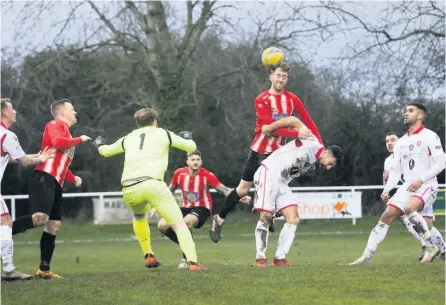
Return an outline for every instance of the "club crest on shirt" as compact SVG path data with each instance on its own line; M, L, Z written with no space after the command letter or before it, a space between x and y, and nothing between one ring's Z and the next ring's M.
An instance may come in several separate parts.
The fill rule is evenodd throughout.
M284 113L279 113L278 109L274 107L272 107L272 112L273 120L276 121L281 119L284 118L288 117L288 114Z
M421 146L422 142L423 141L417 141L417 145L418 147Z
M198 201L198 193L196 192L186 192L188 191L185 192L187 201L191 203L194 203Z

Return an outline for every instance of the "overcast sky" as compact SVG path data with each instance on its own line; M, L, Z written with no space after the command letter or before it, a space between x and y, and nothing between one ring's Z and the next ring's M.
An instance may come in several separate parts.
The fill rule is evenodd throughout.
M1 35L2 53L6 49L10 55L14 49L23 56L33 51L40 50L57 43L66 44L84 41L88 38L90 43L94 43L107 33L93 33L102 23L89 4L73 1L42 1L41 7L46 7L40 12L38 6L25 1L14 1L6 5L2 2L1 21ZM255 30L255 26L252 20L256 17L261 19L275 14L276 16L285 17L292 12L283 2L269 1L260 2L248 1L218 1L219 5L226 4L234 7L222 9L221 13L236 25L234 30L227 28L226 40L242 40ZM364 30L357 30L346 33L338 33L322 44L318 36L307 38L299 43L298 54L286 54L286 56L295 56L301 58L310 63L312 67L329 67L333 65L332 59L348 53L348 46L352 46L365 39ZM381 12L392 3L385 1L363 1L361 2L341 2L343 7L373 25L384 24L389 16ZM181 32L184 28L186 5L184 1L169 2L171 9L167 12L171 15L169 29ZM111 1L101 1L96 3L106 16L114 16L119 9L119 3ZM72 17L73 21L61 32L66 20L74 7L80 5ZM308 18L314 18L318 15L316 10L309 10L304 12ZM294 24L283 31L291 31L300 24ZM296 2L288 1L290 5L299 5L300 1ZM402 29L393 28L394 32ZM387 67L390 72L394 67ZM438 4L444 8L444 3ZM16 60L20 62L20 56ZM197 14L200 7L197 7Z
M12 49L16 49L23 53L41 49L52 45L56 42L65 43L80 42L93 33L89 30L95 29L99 23L97 17L88 4L82 4L77 10L74 20L64 32L60 34L64 21L69 15L73 7L79 4L74 1L69 2L65 1L59 2L53 1L48 5L48 9L40 14L34 5L32 9L27 8L28 1L14 1L6 10L3 6L1 17L1 38L2 48L6 46ZM253 29L252 16L267 16L275 9L286 6L278 2L264 2L244 1L236 2L226 0L223 4L232 5L236 8L224 8L226 17L230 18L232 22L238 25L236 28L237 32L231 32L232 38L241 38ZM338 55L345 47L346 43L352 43L359 38L354 35L339 35L329 42L319 47L315 41L309 40L305 42L309 45L306 49L311 55L321 59ZM350 8L366 20L373 20L379 18L379 10L387 6L386 2L380 1L371 1L353 4L345 3L346 8ZM172 22L171 27L181 31L184 18L185 5L184 1L169 2L173 9L177 22ZM110 1L96 2L104 11L112 13L117 11L117 3ZM27 16L29 21L24 23L20 22L21 16ZM290 10L284 9L281 13L285 16ZM92 25L85 30L84 23ZM309 15L315 13L308 10Z

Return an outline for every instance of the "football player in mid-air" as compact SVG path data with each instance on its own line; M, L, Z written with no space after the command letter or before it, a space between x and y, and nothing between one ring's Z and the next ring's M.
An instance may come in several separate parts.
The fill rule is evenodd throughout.
M271 68L270 73L271 88L261 93L255 98L254 103L256 114L256 120L255 137L250 147L250 151L248 155L242 177L239 184L227 197L218 214L214 216L210 233L211 240L216 243L220 240L222 228L226 217L239 201L242 197L247 195L253 184L253 179L255 171L259 168L261 162L265 159L273 152L284 145L287 137L305 139L309 137L313 134L319 138L319 132L316 125L311 118L300 99L293 93L285 90L288 80L288 76L291 66L283 62L280 66ZM303 128L298 131L285 128L279 128L269 137L261 132L262 126L270 124L278 120L291 116L294 111L308 128Z

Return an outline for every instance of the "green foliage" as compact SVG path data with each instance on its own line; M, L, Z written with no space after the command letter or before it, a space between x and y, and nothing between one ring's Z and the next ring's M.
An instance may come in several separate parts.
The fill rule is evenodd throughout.
M163 86L161 90L156 89L154 78L144 63L145 54L136 52L127 54L115 49L104 48L94 52L79 51L77 46L59 47L28 55L19 67L8 65L8 58L2 60L2 95L11 97L19 114L18 124L14 127L25 150L30 153L38 151L44 126L50 118L49 106L55 99L71 98L80 117L79 124L72 129L73 136L86 134L92 137L102 135L109 141L113 141L135 128L133 113L140 107L154 107L161 112L160 126L176 132L187 130L192 131L199 148L203 152L204 166L215 173L226 185L233 186L238 183L249 147L254 135L255 115L253 100L261 92L269 88L268 71L258 65L251 64L259 59L251 54L261 53L248 44L225 45L214 35L207 35L202 39L181 75L172 69L162 70ZM292 63L293 67L287 88L300 96L319 129L326 145L339 144L345 151L345 168L328 171L320 170L299 179L294 185L357 185L380 184L384 159L388 155L383 142L385 133L391 130L403 132L401 109L410 98L400 92L393 102L383 102L369 96L353 96L345 94L345 86L339 85L341 76L332 71L313 72L304 64ZM71 167L74 173L82 173L85 185L83 190L96 191L114 191L120 189L119 183L122 167L121 158L107 160L100 158L90 145L80 145L76 150L76 156ZM445 135L444 100L424 100L430 110L426 126L436 131L443 140ZM26 189L26 179L22 179L27 170L12 167L4 179L5 193L19 193ZM170 179L175 168L185 165L185 154L172 149L166 180Z

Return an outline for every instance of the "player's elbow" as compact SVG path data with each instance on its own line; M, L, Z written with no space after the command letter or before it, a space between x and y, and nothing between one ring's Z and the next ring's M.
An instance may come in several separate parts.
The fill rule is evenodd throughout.
M103 145L99 147L98 150L99 154L104 157L110 157L111 155L107 150L106 146L104 145Z
M191 142L190 143L187 147L186 152L190 153L195 151L197 150L197 146L195 142L192 140L187 140Z

